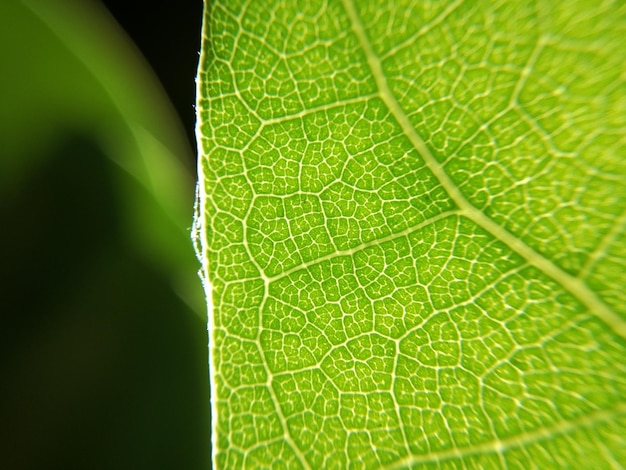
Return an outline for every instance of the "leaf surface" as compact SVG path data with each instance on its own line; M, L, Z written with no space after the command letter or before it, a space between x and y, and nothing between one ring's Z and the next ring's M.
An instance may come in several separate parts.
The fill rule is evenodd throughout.
M626 462L626 296L623 289L626 253L625 86L626 9L618 2L486 2L358 1L207 2L198 88L200 167L199 231L210 312L214 460L217 468L512 468L615 467Z

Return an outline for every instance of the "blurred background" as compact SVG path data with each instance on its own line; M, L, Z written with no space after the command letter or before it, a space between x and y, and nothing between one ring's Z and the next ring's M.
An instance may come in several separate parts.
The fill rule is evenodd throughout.
M199 54L202 0L180 2L73 0L0 0L0 421L0 469L206 469L210 467L210 427L205 304L191 239L195 177L194 109L196 68Z

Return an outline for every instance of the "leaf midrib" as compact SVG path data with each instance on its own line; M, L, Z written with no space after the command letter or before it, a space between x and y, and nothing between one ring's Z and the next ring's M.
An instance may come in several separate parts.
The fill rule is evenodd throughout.
M622 338L626 338L626 321L609 308L583 281L569 274L472 205L465 197L446 172L442 165L436 160L422 139L418 134L388 86L386 77L383 71L381 61L374 51L352 0L341 0L353 29L366 56L367 62L376 84L381 100L385 103L407 137L423 159L427 166L460 210L460 214L468 218L505 244L513 251L520 255L530 264L554 280L587 308L589 312L597 317Z

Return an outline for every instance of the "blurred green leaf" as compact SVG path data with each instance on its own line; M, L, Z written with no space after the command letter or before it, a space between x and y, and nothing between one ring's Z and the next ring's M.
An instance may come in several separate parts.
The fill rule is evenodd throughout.
M3 371L0 393L0 467L14 469L207 468L209 455L204 443L209 439L206 368L205 302L197 275L198 265L190 239L194 195L191 151L178 120L151 70L98 1L42 0L7 0L0 2L0 50L2 103L0 107L0 246L2 298L0 367Z
M191 189L193 178L189 165L191 151L171 106L138 52L134 50L104 9L95 2L12 0L2 3L0 13L5 21L0 31L1 57L6 66L0 78L0 86L5 90L0 115L3 146L0 161L0 186L3 197L10 198L37 165L45 150L59 142L65 132L81 132L94 138L109 158L132 176L136 182L121 185L126 213L124 226L128 235L155 265L170 276L184 297L200 315L204 316L204 303L194 286L195 261L189 254L188 240L193 196Z

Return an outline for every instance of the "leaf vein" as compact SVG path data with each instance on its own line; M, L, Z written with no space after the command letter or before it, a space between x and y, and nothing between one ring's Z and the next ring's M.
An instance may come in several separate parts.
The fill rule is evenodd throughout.
M363 49L381 97L404 132L450 197L460 209L462 214L503 242L543 273L551 277L615 332L619 336L626 338L626 321L608 307L585 283L569 274L483 213L471 204L446 172L444 168L434 157L411 123L408 117L396 99L388 85L379 57L374 52L366 32L352 0L342 0L346 12L351 21L352 27Z

